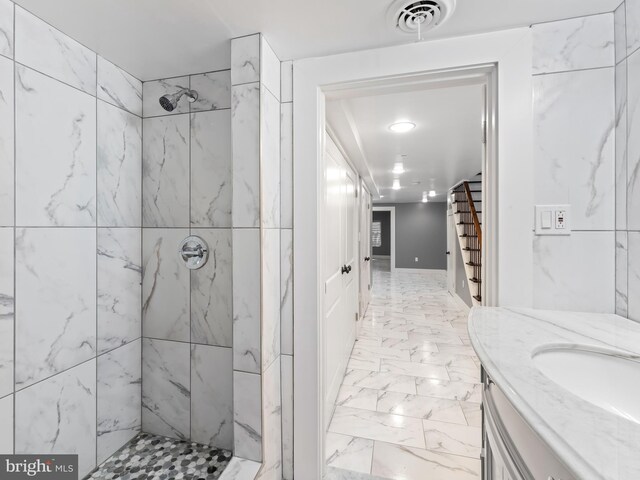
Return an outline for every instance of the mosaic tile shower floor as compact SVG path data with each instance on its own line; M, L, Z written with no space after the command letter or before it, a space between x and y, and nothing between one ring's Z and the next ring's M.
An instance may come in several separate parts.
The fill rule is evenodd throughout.
M141 433L115 453L85 479L94 479L107 480L111 479L130 480L136 479L157 480L213 480L219 478L233 456L231 452L196 443L177 440L161 436Z

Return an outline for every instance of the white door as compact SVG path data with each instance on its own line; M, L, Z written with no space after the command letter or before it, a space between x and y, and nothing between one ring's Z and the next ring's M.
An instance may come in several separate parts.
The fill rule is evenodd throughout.
M345 165L345 192L344 213L343 217L344 221L344 240L345 244L344 249L344 262L345 272L343 275L343 287L345 294L346 315L345 319L348 323L352 323L355 332L356 323L358 318L358 297L359 285L357 280L359 267L357 242L358 222L357 188L358 180L354 171L347 165Z
M356 194L357 177L330 137L326 135L325 168L325 184L323 218L324 237L323 242L323 260L324 300L323 304L325 376L325 421L330 422L333 405L343 378L351 350L355 341L358 285L357 278L357 247L356 243L357 227Z
M456 229L455 226L455 218L452 211L448 211L447 214L447 280L448 290L451 294L455 294L455 286L456 258L457 248L459 248Z
M362 180L361 185L361 193L359 201L360 207L360 229L359 234L360 256L360 317L364 316L370 300L371 271L370 267L371 251L370 244L371 246L371 197Z

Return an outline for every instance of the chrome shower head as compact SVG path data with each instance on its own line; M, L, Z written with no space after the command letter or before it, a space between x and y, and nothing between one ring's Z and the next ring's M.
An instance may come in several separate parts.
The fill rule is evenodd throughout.
M166 94L159 98L159 103L163 109L169 112L173 111L177 106L178 102L184 94L186 95L189 102L192 103L196 101L198 97L198 93L194 90L184 88L173 94Z

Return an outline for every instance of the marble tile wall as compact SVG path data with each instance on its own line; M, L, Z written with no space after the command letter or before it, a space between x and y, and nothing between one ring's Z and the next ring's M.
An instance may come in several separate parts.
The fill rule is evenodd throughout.
M231 72L227 70L188 76L144 82L143 90L142 252L143 402L142 429L146 432L199 442L231 450L234 444L233 412L232 241L231 218L232 196L231 119ZM209 260L201 269L189 271L178 255L179 243L188 235L199 235L209 246ZM198 92L198 100L191 104L183 97L174 111L168 112L160 107L158 98L181 88L192 88Z
M535 204L571 204L572 235L568 236L537 236L534 240L534 306L540 308L614 312L616 303L616 272L615 265L617 212L620 201L616 180L620 164L618 142L623 106L616 94L616 72L615 24L620 21L620 16L612 13L534 25L533 30Z
M283 462L283 415L282 366L283 332L292 329L291 311L291 242L292 128L290 120L282 133L282 127L290 117L291 108L281 105L284 97L291 103L291 94L282 88L282 76L291 84L291 78L264 37L258 34L232 39L231 72L233 160L233 193L232 210L234 273L233 289L234 389L234 423L236 455L262 463L257 479L282 479L286 468ZM285 338L291 354L291 335ZM249 399L246 392L253 392L257 396Z
M615 13L616 87L616 110L617 114L616 131L616 254L615 305L616 313L636 321L640 321L640 86L640 0L626 0L618 8Z
M0 225L0 413L0 450L4 453L78 453L83 476L140 430L141 245L142 199L142 82L10 1L0 0Z
M281 232L280 236L281 246L280 292L281 298L280 307L281 323L281 383L282 405L282 473L284 480L293 480L293 331L293 102L293 65L291 61L281 63L281 134L280 157L280 218Z

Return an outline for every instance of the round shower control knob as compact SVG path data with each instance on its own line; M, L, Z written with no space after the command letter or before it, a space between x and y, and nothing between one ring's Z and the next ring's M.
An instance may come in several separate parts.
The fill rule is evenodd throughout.
M188 269L194 270L200 268L205 265L208 259L209 252L207 243L201 237L193 235L186 238L181 242L178 253Z

